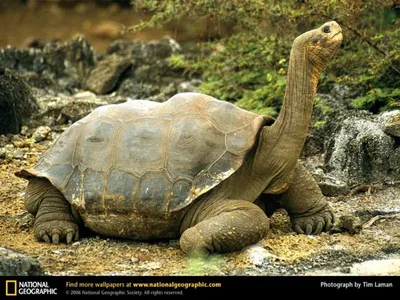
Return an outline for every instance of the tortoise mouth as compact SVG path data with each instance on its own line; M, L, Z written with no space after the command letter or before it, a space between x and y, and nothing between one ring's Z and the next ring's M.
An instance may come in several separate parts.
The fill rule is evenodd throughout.
M341 41L343 39L342 30L339 31L332 36L331 39L333 41Z

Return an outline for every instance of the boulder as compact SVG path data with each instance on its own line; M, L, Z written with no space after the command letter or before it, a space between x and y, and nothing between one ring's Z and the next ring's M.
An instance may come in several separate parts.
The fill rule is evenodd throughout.
M182 51L180 46L174 39L170 38L164 38L160 40L148 41L131 40L133 41L122 40L118 40L111 43L107 51L107 54L119 54L120 56L124 56L131 57L137 64L139 66L146 64L146 65L150 65L160 60L165 59L169 57L174 54L178 54Z
M111 92L115 87L120 78L121 74L130 66L131 66L132 62L129 58L123 57L116 54L111 55L107 56L101 61L97 65L91 72L88 78L87 83L88 88L92 91L97 94L105 94Z
M185 74L183 70L173 67L170 63L170 57L173 55L181 54L182 50L179 44L174 40L170 38L153 41L127 41L119 40L110 44L107 55L118 54L119 56L131 59L133 62L132 66L125 72L121 75L121 82L118 88L118 94L136 99L147 99L159 102L165 101L170 97L178 92L182 83L191 80Z
M330 122L332 114L334 114L351 109L350 104L356 93L347 86L343 85L335 84L333 88L327 93L318 93L316 96L309 133L301 155L306 156L314 155L325 151L324 147L327 131L326 125Z
M93 49L84 36L81 35L65 43L56 41L45 44L43 48L38 49L32 48L26 48L18 49L14 47L9 47L0 50L0 66L14 70L34 79L33 81L43 86L42 81L47 82L56 82L55 86L64 91L70 91L71 89L75 92L82 87L91 69L95 66L96 60Z
M72 95L62 94L53 95L49 94L42 94L36 98L39 107L33 117L32 126L51 125L58 125L75 122L84 117L94 110L96 108L103 105L121 103L126 102L129 98L117 95L108 95L98 96L89 91L84 91Z
M0 247L0 276L41 276L45 274L39 263L37 259L32 258L26 255L6 248Z
M384 132L385 125L382 121L386 119L382 115L375 116L366 112L347 111L336 114L336 118L333 117L331 123L327 128L329 138L325 143L326 154L325 157L325 169L331 177L335 178L350 185L365 183L392 181L400 180L400 150L394 137Z
M20 76L16 73L8 69L0 70L0 134L17 133L20 131L22 125L26 124L37 107L36 101L32 93L32 91L28 83Z
M390 111L382 114L381 118L380 118L383 124L384 128L384 132L397 138L400 138L400 110L393 110L395 111Z

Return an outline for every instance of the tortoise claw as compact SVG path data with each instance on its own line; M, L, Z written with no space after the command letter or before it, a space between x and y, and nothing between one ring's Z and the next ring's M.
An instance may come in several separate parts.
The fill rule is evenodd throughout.
M319 223L318 221L316 228L314 232L314 234L318 234L321 233L321 232L324 227L324 223L320 221Z
M76 223L68 221L60 220L53 220L51 221L44 222L35 226L35 236L38 240L42 240L48 243L58 244L62 241L64 241L69 245L75 237L76 240L79 236L78 231L79 233L79 227Z
M327 220L326 221L325 230L328 231L332 228L332 223L330 219L329 219Z
M60 235L56 233L52 235L52 243L57 245L59 244L60 236Z
M68 232L66 236L66 242L67 244L71 244L72 240L74 235L73 232Z
M296 232L300 234L304 234L304 232L301 228L300 225L296 224L294 226L295 233Z
M304 217L299 216L291 217L291 220L294 231L298 233L310 235L311 234L318 234L324 231L329 231L332 227L335 220L334 214L330 210L326 210L310 216Z
M41 236L42 240L43 240L47 243L51 243L51 241L48 235L46 234L48 233L43 233Z
M310 235L311 234L313 230L313 226L311 224L307 224L306 226L306 230L305 231L306 235Z
M74 239L74 241L78 241L79 239L79 231L76 231Z

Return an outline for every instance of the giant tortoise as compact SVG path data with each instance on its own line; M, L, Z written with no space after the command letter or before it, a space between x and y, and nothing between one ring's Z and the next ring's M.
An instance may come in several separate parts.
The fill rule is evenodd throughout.
M306 32L295 39L291 51L284 102L277 120L241 109L231 104L200 93L180 93L163 103L139 100L99 107L65 131L42 157L34 168L20 171L16 175L29 180L25 196L25 207L35 216L34 233L37 239L56 244L62 241L69 243L77 239L80 226L84 226L101 235L136 239L179 238L181 249L186 253L202 254L235 251L261 240L269 229L268 217L277 208L284 208L289 214L293 228L298 233L317 234L332 227L334 216L314 179L298 161L308 130L319 75L335 53L342 40L341 27L335 22L329 22L316 29Z

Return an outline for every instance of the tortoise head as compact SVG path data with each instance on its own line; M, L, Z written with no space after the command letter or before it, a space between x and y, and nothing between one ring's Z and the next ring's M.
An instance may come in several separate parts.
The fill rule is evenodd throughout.
M303 54L310 65L316 72L318 76L325 66L331 59L340 45L343 39L341 27L334 21L332 21L324 24L318 28L305 33L296 38L293 45L299 51Z

